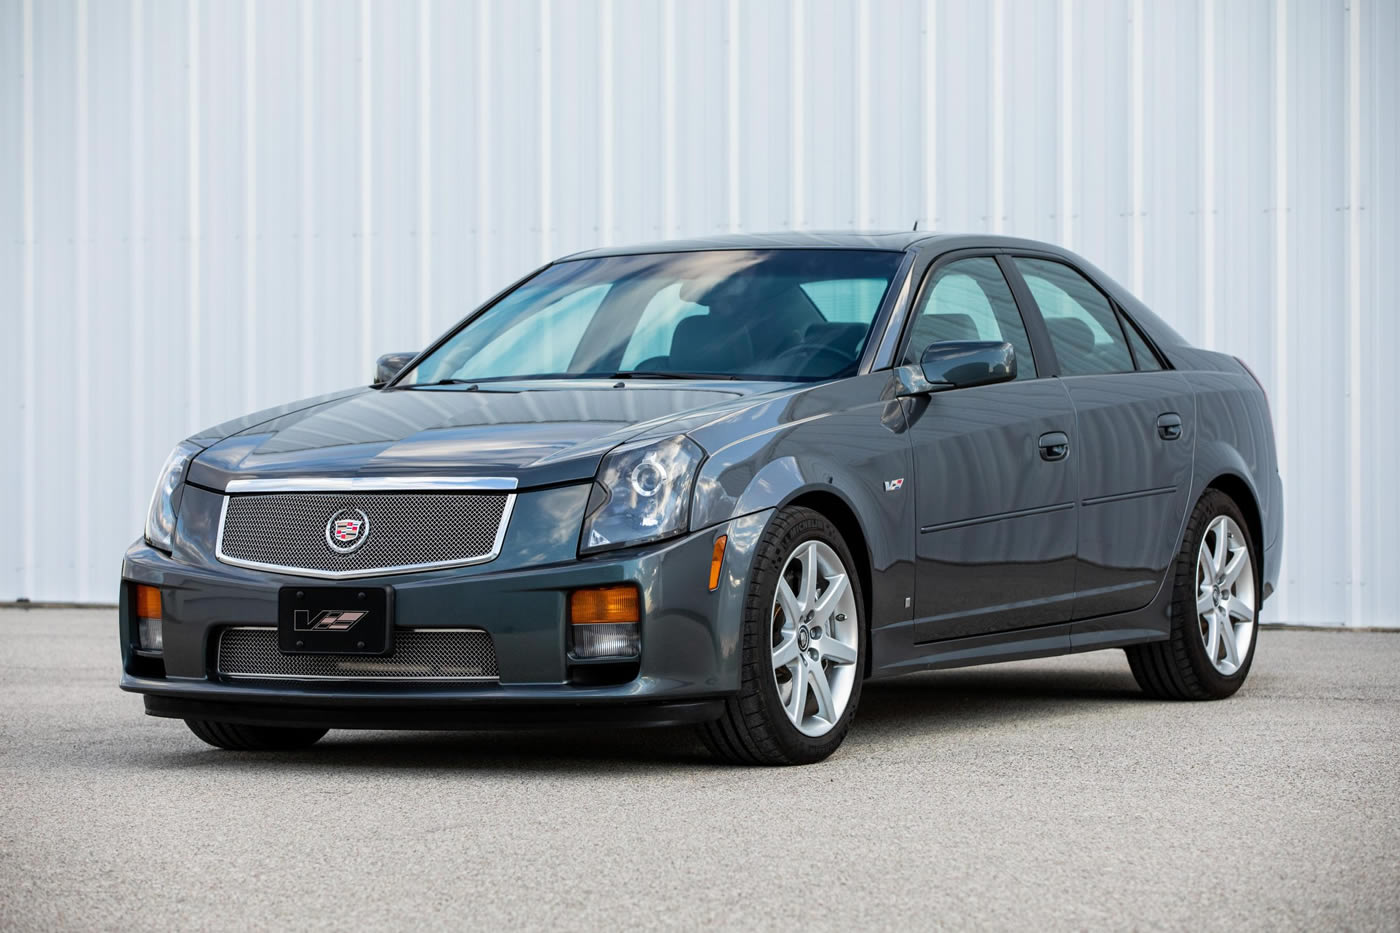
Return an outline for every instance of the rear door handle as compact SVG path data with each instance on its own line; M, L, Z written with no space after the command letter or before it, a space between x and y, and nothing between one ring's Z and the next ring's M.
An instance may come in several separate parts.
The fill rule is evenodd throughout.
M1040 436L1039 440L1040 456L1047 461L1058 461L1063 460L1067 457L1069 450L1069 437L1063 432L1048 432Z
M1156 422L1158 433L1163 440L1175 440L1181 438L1183 431L1182 420L1180 415L1174 412L1170 412L1160 415Z

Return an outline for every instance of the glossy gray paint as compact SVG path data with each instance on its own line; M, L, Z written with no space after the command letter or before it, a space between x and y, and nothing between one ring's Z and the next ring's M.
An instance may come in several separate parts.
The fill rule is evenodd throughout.
M432 705L467 709L515 702L560 704L679 699L724 695L738 685L738 621L753 548L773 510L799 500L827 511L846 531L866 579L872 676L1160 640L1168 632L1166 570L1178 547L1187 511L1208 485L1225 485L1236 495L1264 545L1262 568L1266 591L1278 578L1282 515L1273 437L1264 395L1236 359L1194 348L1117 284L1077 256L1041 243L1004 238L903 233L875 236L828 234L729 237L585 254L712 248L886 248L906 253L856 377L819 384L572 381L492 384L489 389L360 389L269 410L204 432L181 499L174 555L133 544L124 561L123 579L160 585L167 595L166 677L142 677L131 665L132 632L124 630L125 689L207 701ZM394 577L400 625L481 624L496 640L502 683L470 688L237 687L209 677L209 641L220 624L274 622L278 586L299 580L218 563L214 543L223 492L233 480L292 476L387 477L406 475L512 476L521 490L500 556L489 564ZM897 366L907 317L930 270L961 255L1052 257L1084 271L1141 328L1169 366L1164 372L1063 378L1025 286L1008 274L1023 311L1040 378L931 393L913 392L917 374ZM707 453L695 485L689 534L666 543L578 559L578 535L590 483L605 452L627 440L688 433ZM642 661L637 679L604 688L569 684L563 605L572 587L625 579L642 585L645 611ZM713 594L703 585L713 540L730 535L722 586ZM1044 460L1039 439L1056 431L1068 436L1068 457ZM1165 412L1180 416L1180 436L1164 438L1157 422Z

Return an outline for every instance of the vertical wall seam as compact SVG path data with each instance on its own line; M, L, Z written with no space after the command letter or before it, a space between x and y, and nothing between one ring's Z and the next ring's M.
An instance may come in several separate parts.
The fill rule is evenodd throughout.
M360 224L359 279L359 360L368 360L372 352L372 306L373 214L372 207L373 185L372 140L372 59L371 10L369 0L361 0L359 7L359 160L360 164L359 191Z
M434 246L432 207L432 34L431 30L432 0L419 0L417 11L417 97L418 113L417 156L417 196L418 218L417 268L418 309L417 346L426 348L432 332L432 258Z
M539 43L540 61L538 106L540 139L539 144L540 163L539 168L540 208L539 218L540 230L540 262L549 262L552 258L552 128L552 24L550 18L550 0L540 0L538 8L539 18Z
M1072 218L1074 199L1073 145L1074 141L1073 24L1073 0L1059 0L1059 63L1058 76L1060 189L1058 226L1061 246L1073 248Z
M485 1L476 6L477 20L476 53L477 77L476 100L476 139L483 141L477 150L476 206L477 210L476 249L476 301L485 299L492 284L487 278L489 262L491 258L491 175L492 165L490 140L494 139L491 129L491 101L490 78L491 64L489 32L491 26L490 5Z
M740 207L739 64L740 47L739 4L738 0L729 0L726 24L728 34L727 49L727 185L728 203L727 219L729 232L737 232L740 228Z
M257 64L256 39L257 35L256 0L244 0L243 7L242 144L243 180L243 343L244 351L242 365L251 371L242 372L243 406L246 411L257 408L257 390L260 383L257 362L261 356L258 342L257 249L258 229L257 206L257 111L256 90Z
M299 7L299 35L298 39L299 69L299 177L298 208L299 264L298 293L299 309L298 387L300 397L310 396L312 389L312 347L314 340L314 226L313 201L314 177L313 90L314 58L312 0L301 0Z
M201 313L201 260L201 160L200 41L201 33L198 3L187 6L187 91L188 233L189 237L187 315L187 376L188 420L182 427L182 433L198 430L202 421L202 393L203 375L201 363L202 328Z
M1362 377L1361 303L1362 299L1361 236L1361 36L1362 0L1349 0L1347 55L1347 156L1348 218L1347 241L1348 260L1347 283L1348 387L1347 391L1348 427L1348 556L1349 577L1348 624L1361 623L1361 591L1364 581L1362 486L1364 475L1362 425Z
M873 227L873 219L871 215L870 154L871 121L870 86L870 17L869 0L859 0L857 8L857 63L856 67L857 145L857 201L854 225L857 229L869 229Z
M992 111L992 181L990 230L994 233L1002 233L1005 228L1006 211L1005 194L1005 85L1004 80L1005 58L1005 19L1004 0L993 0L991 11L991 52L990 56Z
M602 246L612 245L614 236L615 212L614 128L615 120L614 105L615 64L613 26L613 0L600 0L599 16L600 120L600 235Z
M790 225L793 229L802 230L806 226L805 191L805 40L805 21L803 0L792 0L791 9L790 44L791 115L792 155Z
M76 399L74 426L76 431L75 463L77 470L75 497L76 509L72 540L76 541L76 588L80 599L91 599L92 536L90 529L92 483L85 477L92 470L91 431L91 373L92 369L90 157L89 18L88 0L77 0L75 38L75 217L75 297L76 329L74 350L77 362L74 384Z
M129 185L131 221L129 248L130 253L129 292L131 319L129 350L131 359L139 359L146 351L147 318L145 285L146 265L145 115L144 48L144 0L133 0L131 10L130 54L129 70L131 112L130 125L130 172ZM147 407L145 366L133 366L128 369L128 415L130 419L129 480L128 490L132 503L141 502L142 484L148 481L144 467L147 450ZM134 504L129 511L137 512Z
M1287 462L1289 451L1289 312L1289 148L1290 142L1288 118L1289 95L1288 74L1288 0L1275 0L1274 65L1274 152L1275 161L1274 219L1274 321L1273 410L1282 416L1274 419L1276 446L1281 467ZM1289 587L1280 585L1279 617L1286 621L1291 608L1288 597Z
M662 66L663 70L662 91L662 168L663 178L661 235L664 239L674 237L677 232L677 161L675 112L676 104L676 72L675 68L676 44L675 0L664 0L662 7Z
M935 230L939 227L937 178L938 156L937 99L938 93L937 70L937 24L938 0L926 0L924 8L924 25L922 66L924 155L923 166L924 212L928 229Z
M1144 290L1145 215L1144 194L1144 24L1143 0L1133 0L1131 43L1132 48L1131 83L1132 207L1132 258L1132 286L1134 293L1141 297Z
M1201 147L1202 169L1202 298L1201 343L1204 348L1214 349L1216 345L1215 294L1216 259L1215 250L1215 125L1215 0L1204 0L1202 28L1202 140Z
M23 220L22 297L22 351L21 355L23 434L21 497L23 516L21 546L18 557L21 567L22 591L19 596L36 599L36 545L37 457L35 406L38 398L35 359L37 344L35 302L36 229L35 220L35 137L34 22L33 0L24 0L22 8L22 206Z

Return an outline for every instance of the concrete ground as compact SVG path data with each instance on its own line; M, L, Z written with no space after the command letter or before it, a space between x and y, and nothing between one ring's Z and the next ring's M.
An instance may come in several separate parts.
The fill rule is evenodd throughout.
M852 736L830 761L808 768L771 770L716 766L687 731L412 734L338 732L310 751L272 756L207 749L178 722L144 717L139 698L118 692L113 611L0 610L0 928L572 928L907 928L1396 929L1400 924L1400 634L1264 630L1250 682L1232 701L1203 704L1154 703L1137 693L1121 651L926 675L868 686Z

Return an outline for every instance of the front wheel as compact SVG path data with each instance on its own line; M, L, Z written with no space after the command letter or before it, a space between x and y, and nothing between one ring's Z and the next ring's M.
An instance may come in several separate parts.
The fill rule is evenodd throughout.
M812 763L826 758L841 744L848 730L860 696L866 646L860 580L854 560L838 529L820 513L801 507L780 510L765 531L756 553L744 610L740 691L726 702L725 716L701 727L701 738L716 756L735 763L780 765Z
M312 745L327 733L328 729L284 727L255 726L190 719L185 719L186 724L193 733L208 744L221 749L245 751L275 751L300 749Z
M1232 695L1242 686L1254 658L1261 591L1256 546L1249 533L1248 524L1236 503L1222 491L1211 489L1203 495L1192 512L1174 569L1171 635L1168 640L1126 648L1133 675L1146 694L1166 699L1218 700Z

